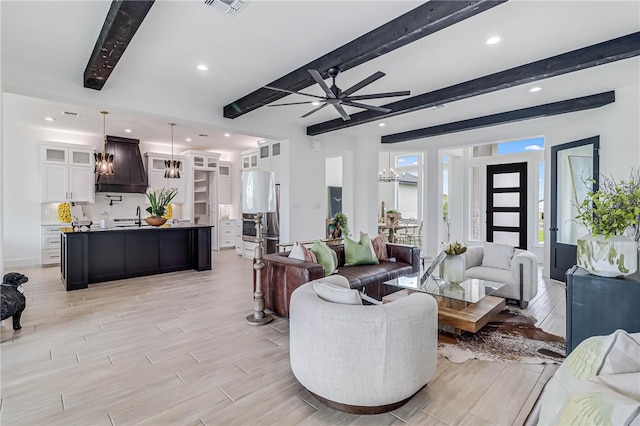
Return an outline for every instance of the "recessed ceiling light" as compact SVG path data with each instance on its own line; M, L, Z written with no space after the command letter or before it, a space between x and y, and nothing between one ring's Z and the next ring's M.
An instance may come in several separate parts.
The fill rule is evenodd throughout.
M54 122L52 121L57 121L52 117L45 117L44 119L47 121Z
M542 90L542 88L540 87L534 87L530 89L529 88L529 92L537 92Z
M125 129L126 134L127 133L131 133L133 131L130 129Z
M382 122L378 124L380 127L384 127L386 124L383 122Z
M197 66L197 69L201 71L207 71L208 69L209 68L205 65L201 64Z
M190 138L186 138L187 143L188 142L191 142L193 140Z
M494 36L487 39L486 43L490 45L496 44L500 42L501 40L501 38L497 36Z
M320 102L318 101L314 101L310 104L313 106L319 106L320 104Z
M229 133L225 133L224 136L226 137L230 137L230 134Z

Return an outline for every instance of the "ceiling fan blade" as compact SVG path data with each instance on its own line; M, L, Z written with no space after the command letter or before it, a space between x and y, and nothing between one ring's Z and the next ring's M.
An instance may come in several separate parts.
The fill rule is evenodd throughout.
M410 91L398 91L396 92L377 93L375 94L361 95L351 96L343 99L343 101L352 101L359 100L374 99L390 97L402 96L406 96L410 95Z
M350 120L350 116L348 114L340 104L333 104L334 108L338 111L344 121Z
M300 118L304 118L323 108L327 106L329 104L325 103L323 104L309 112L300 117Z
M318 71L313 69L309 69L308 71L314 79L323 90L326 94L328 98L337 98L334 94L326 84Z
M367 105L360 103L347 101L343 101L342 104L344 105L365 109L372 110L380 112L385 113L391 112L391 109L389 108Z
M266 105L267 107L286 106L294 105L309 104L316 102L317 101L306 101L304 102L298 102L288 103L274 104Z
M269 89L273 90L292 94L296 94L306 96L312 97L325 100L325 97L309 94L306 93L293 91L285 89L278 88L271 86L265 86L263 87Z
M340 98L343 99L350 94L370 84L380 78L386 75L384 73L379 71L366 78L360 82L349 88L345 90L341 93Z

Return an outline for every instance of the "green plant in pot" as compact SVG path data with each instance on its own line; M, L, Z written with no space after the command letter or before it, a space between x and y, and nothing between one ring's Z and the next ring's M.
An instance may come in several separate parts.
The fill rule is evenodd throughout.
M157 188L147 188L146 195L150 205L146 210L152 216L144 219L149 225L156 226L164 224L167 219L161 216L165 215L166 210L171 201L177 194L178 190L174 188L159 187Z
M348 218L343 212L339 212L334 215L333 220L333 225L336 227L332 234L332 238L336 239L341 237L343 230L348 236Z
M388 209L386 212L386 219L387 225L391 226L394 223L398 222L400 217L400 213L395 209Z
M638 261L638 240L639 236L638 228L640 221L640 173L637 169L633 169L629 179L617 181L612 178L604 177L597 191L589 191L586 197L577 207L578 213L575 220L589 229L589 234L579 238L577 242L577 264L595 275L610 277L630 275L637 271ZM628 231L633 231L635 240L623 234Z

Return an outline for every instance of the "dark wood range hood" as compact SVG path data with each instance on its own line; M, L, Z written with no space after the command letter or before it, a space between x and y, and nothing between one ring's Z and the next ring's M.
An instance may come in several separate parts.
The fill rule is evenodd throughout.
M139 140L128 138L107 135L106 152L114 155L114 174L110 176L100 175L96 175L95 192L138 193L145 193L148 186L148 180L139 147Z

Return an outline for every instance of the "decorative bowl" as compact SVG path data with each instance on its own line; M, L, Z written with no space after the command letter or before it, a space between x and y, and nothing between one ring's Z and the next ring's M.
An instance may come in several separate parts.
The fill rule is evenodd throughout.
M166 223L167 219L163 217L148 217L144 219L147 224L151 226L160 226Z

